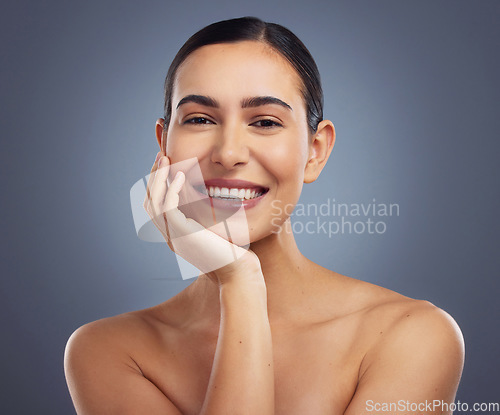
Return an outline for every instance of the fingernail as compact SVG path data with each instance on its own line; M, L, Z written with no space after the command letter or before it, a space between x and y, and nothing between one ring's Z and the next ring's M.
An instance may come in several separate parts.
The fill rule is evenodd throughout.
M182 173L183 172L179 170L175 175L174 180L178 178Z
M162 156L162 152L158 152L156 157L155 162L157 162L160 158Z

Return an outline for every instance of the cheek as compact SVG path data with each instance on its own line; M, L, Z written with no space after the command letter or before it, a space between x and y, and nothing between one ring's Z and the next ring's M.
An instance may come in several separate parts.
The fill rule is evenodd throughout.
M188 136L176 134L175 129L167 136L166 145L166 154L170 159L172 163L178 162L195 157L201 159L205 153L206 154L209 149L206 145L204 147L204 141L199 140L195 142Z
M166 155L170 158L173 163L175 159L180 159L186 152L187 146L181 144L185 141L175 132L175 126L170 125L170 130L167 136L166 143Z
M297 187L298 184L302 185L304 174L304 169L306 164L308 152L307 143L307 137L303 140L284 140L278 145L270 145L264 155L266 161L266 165L276 178L280 185L288 187ZM305 145L301 142L304 141Z

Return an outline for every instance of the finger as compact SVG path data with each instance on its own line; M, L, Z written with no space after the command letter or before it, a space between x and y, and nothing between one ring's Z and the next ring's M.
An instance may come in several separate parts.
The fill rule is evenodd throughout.
M163 225L166 233L166 237L165 237L167 244L172 251L175 252L172 242L171 238L168 224L167 220L166 213L162 213Z
M166 195L165 202L165 207L167 211L169 211L177 208L179 203L179 193L183 186L185 181L185 176L182 171L178 171L175 176L170 186Z
M156 171L150 190L150 197L151 203L155 213L155 215L159 215L165 211L164 206L166 196L167 192L167 180L170 169L170 165L168 157L161 157L159 161L159 166Z
M168 189L165 201L165 219L168 225L169 234L171 238L175 238L185 234L198 231L203 228L193 220L188 220L184 214L178 209L179 199L179 194L185 182L185 176L182 171L178 171L175 176Z
M167 222L167 218L165 214L165 210L164 203L167 191L167 179L170 168L170 165L168 157L162 157L159 161L159 166L156 171L150 190L150 203L149 210L151 211L150 216L157 227L161 232L169 245L170 247L170 235Z
M168 157L161 157L159 163L160 165L156 172L151 190L152 209L157 226L163 234L170 248L173 249L170 239L170 235L165 208L165 200L168 186L167 185L167 180L170 169L170 161Z
M192 158L183 160L183 161L176 163L177 169L183 171L188 178L190 177L190 171L193 167L198 166L199 169L199 164L197 156Z
M147 211L151 199L150 196L150 189L152 185L156 171L158 167L159 161L163 154L162 152L158 152L154 163L151 170L150 174L148 178L148 182L146 188L146 196L143 205L143 206Z
M161 195L161 183L165 181L168 173L169 159L163 156L163 152L159 151L157 155L149 176L146 191L146 195L143 206L155 225L163 235L170 247L168 227L166 223L166 217L162 215L159 206L164 198ZM156 195L155 179L158 173L159 172L165 175L165 180L160 179L160 183L159 196ZM160 167L160 163L163 167L166 163L167 169ZM157 199L160 199L157 204L156 201Z

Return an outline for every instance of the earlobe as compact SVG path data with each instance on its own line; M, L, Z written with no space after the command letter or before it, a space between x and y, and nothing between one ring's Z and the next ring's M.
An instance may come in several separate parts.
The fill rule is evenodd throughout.
M155 130L155 134L161 151L165 151L165 143L163 143L164 123L165 122L163 118L158 118L156 122Z
M333 123L328 120L322 120L319 124L316 132L313 137L312 142L310 145L309 159L305 167L304 176L304 183L310 183L316 180L327 162L335 142L335 129Z

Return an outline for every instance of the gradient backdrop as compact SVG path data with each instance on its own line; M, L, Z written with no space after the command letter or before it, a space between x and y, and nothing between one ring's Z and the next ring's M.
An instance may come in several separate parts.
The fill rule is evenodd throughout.
M26 1L3 1L0 12L1 54L1 183L2 187L1 242L1 414L74 414L64 378L63 355L66 340L77 327L89 321L161 303L193 281L182 281L173 255L165 244L145 243L136 237L128 193L135 181L148 174L157 150L153 124L162 113L162 85L169 63L188 36L213 21L250 14L286 25L304 41L318 62L325 90L325 115L337 125L337 141L332 157L318 182L306 186L300 202L321 204L329 200L346 203L398 203L400 216L384 218L385 234L297 234L298 243L306 256L328 268L398 291L405 295L428 300L449 312L461 326L466 340L466 365L457 398L466 403L499 401L500 287L499 219L499 35L500 1L249 1L238 5L230 1Z

